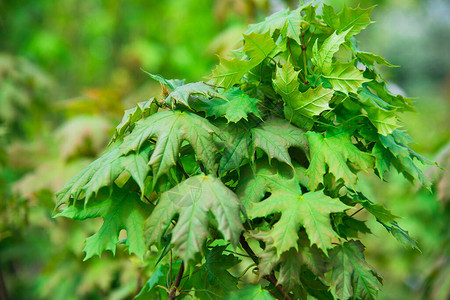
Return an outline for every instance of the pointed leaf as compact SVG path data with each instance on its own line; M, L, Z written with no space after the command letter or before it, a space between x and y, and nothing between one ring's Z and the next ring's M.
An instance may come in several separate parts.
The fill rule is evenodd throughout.
M341 299L347 299L352 297L373 300L377 298L377 294L381 287L379 277L373 269L366 262L363 254L364 246L358 241L352 240L336 247L330 252L332 270L332 279L336 295Z
M189 101L189 97L193 95L202 95L206 97L221 97L219 93L217 93L215 89L211 86L203 82L194 82L196 83L191 83L180 86L171 92L165 100L165 102L173 108L177 103L181 103L186 106L190 107Z
M168 173L171 167L175 165L178 157L182 141L188 141L194 150L196 155L197 160L203 162L206 168L209 172L214 174L216 169L215 157L217 148L212 138L212 136L217 129L205 119L189 112L171 111L163 111L139 121L131 134L126 137L120 148L121 152L126 154L132 151L138 151L145 142L153 138L157 138L155 148L151 156L149 164L151 165L155 179L155 181L163 174Z
M323 11L323 18L324 22L330 26L334 30L341 32L351 29L350 30L348 37L355 35L372 23L370 19L370 13L374 6L366 9L362 9L358 6L357 8L351 8L347 7L344 2L344 7L340 13L336 15L332 7L324 4Z
M339 49L340 45L344 43L346 36L351 29L346 30L339 34L338 35L336 31L324 41L319 50L318 47L318 38L313 47L313 55L312 60L313 64L317 67L317 71L325 74L329 74L331 70L333 56Z
M239 200L236 195L223 184L219 179L212 176L199 175L189 178L171 189L162 194L158 203L148 221L148 229L150 233L150 244L159 242L167 227L175 216L179 215L178 221L172 230L172 237L171 242L174 246L175 253L189 263L194 260L196 254L202 252L203 244L209 234L208 234L211 215L215 217L219 231L223 234L224 238L236 246L243 228L240 217L241 205Z
M368 66L372 66L376 63L381 65L385 65L391 67L398 67L397 65L393 65L387 62L385 59L378 55L368 52L358 51L356 54L357 58L364 64Z
M357 93L358 88L362 87L362 84L371 80L364 78L362 72L355 67L352 63L345 64L337 63L332 68L329 74L322 76L329 81L335 91L340 91L346 94L351 93Z
M314 190L319 184L323 182L323 177L326 172L326 166L329 166L329 172L335 176L336 180L343 179L344 183L352 185L356 183L357 177L347 164L348 160L365 171L373 165L373 157L369 154L361 151L351 142L351 138L349 132L336 130L327 133L325 139L321 134L311 131L306 133L309 141L311 161L307 173L310 179L310 188Z

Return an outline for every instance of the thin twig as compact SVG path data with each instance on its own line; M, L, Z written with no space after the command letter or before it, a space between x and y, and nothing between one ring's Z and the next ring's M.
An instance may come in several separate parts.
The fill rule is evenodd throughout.
M291 296L284 290L282 286L278 284L278 281L273 272L269 275L267 275L263 276L263 278L269 281L278 291L282 296L284 300L292 300ZM241 234L240 239L240 243L244 250L248 253L250 257L254 262L257 266L259 263L259 259L257 256L246 241L243 235L244 234Z
M3 300L7 300L9 299L7 290L3 275L3 273L1 267L0 268L0 299Z
M186 178L189 178L189 176L185 170L184 169L181 163L177 162L176 161L176 165L181 172L183 173Z
M168 298L169 300L173 300L176 298L179 285L183 276L184 270L184 263L182 260L178 274L176 279L174 285L170 291Z
M207 175L207 173L206 169L203 164L204 163L200 162L200 168L202 172L206 175Z

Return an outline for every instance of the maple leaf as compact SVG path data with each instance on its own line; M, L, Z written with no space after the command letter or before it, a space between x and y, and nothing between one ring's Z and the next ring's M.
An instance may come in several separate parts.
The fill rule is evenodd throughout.
M271 246L276 248L278 259L282 253L292 248L298 249L297 241L299 237L297 233L301 226L304 227L312 244L315 244L327 254L327 249L331 247L331 242L333 237L337 237L331 226L329 215L330 213L342 211L350 208L338 200L330 198L320 191L303 194L294 174L290 177L286 171L276 169L266 164L257 169L256 173L250 181L246 183L246 187L240 194L242 201L248 208L248 214L250 218L263 217L276 213L281 213L281 217L271 230L265 233L265 240L271 240ZM270 196L262 202L259 202L264 196L266 192L270 192ZM250 187L256 185L260 186L257 191L251 189ZM258 183L251 183L253 179ZM254 194L249 196L249 192Z
M173 244L175 253L187 262L193 261L196 254L202 251L203 244L208 235L208 231L211 215L215 217L218 229L223 235L226 240L236 246L243 228L240 217L241 205L239 198L218 179L212 176L197 175L187 179L161 195L160 199L147 223L150 234L150 244L160 241L167 227L175 216L179 215L178 221L172 230L171 244Z
M390 64L390 63L380 56L369 52L357 51L356 54L357 58L364 64L367 66L372 66L376 63L381 65L385 65L391 67L399 67L396 65Z
M122 120L116 128L114 133L108 145L108 146L118 139L122 137L127 131L133 128L135 123L139 120L152 114L157 111L157 107L154 102L156 98L152 98L147 101L140 102L133 108L126 110L122 119Z
M212 137L217 128L211 124L208 120L189 112L171 111L164 111L159 113L138 121L132 133L125 138L120 148L121 152L126 154L132 151L139 151L143 144L153 138L157 138L156 145L149 162L152 168L155 182L163 174L168 173L171 167L175 165L180 151L181 143L187 140L194 149L197 160L203 162L208 172L215 173L217 165L215 162L215 156L217 149Z
M190 277L190 285L196 290L195 293L196 298L201 299L211 299L212 293L214 293L214 299L224 299L224 296L231 293L237 289L238 278L234 277L228 270L240 262L240 260L231 254L225 256L224 252L228 246L216 246L211 249L207 249L205 255L205 262L199 272L197 272Z
M181 103L186 106L190 107L189 101L189 97L193 95L202 95L208 97L221 97L221 95L211 86L203 82L194 82L196 83L191 83L183 85L177 87L169 94L165 100L165 103L169 105L173 108L177 103Z
M246 33L262 33L269 32L272 37L276 30L280 31L283 37L288 37L296 41L301 46L300 35L300 24L301 20L300 15L300 8L292 11L288 9L282 10L268 17L262 22L250 25Z
M147 74L153 79L157 81L161 84L169 86L172 90L174 90L179 87L185 85L185 79L167 79L162 76L158 74L154 74L144 71Z
M346 35L348 34L351 28L347 30L339 34L338 35L336 31L324 41L319 50L318 47L318 39L316 39L315 43L312 50L313 50L312 63L317 67L319 72L321 71L325 74L329 74L331 70L333 55L338 51L341 44L345 42Z
M362 30L372 23L370 19L370 12L375 6L366 9L362 9L358 6L359 7L353 9L346 6L345 2L342 10L339 14L335 14L333 7L328 5L324 4L323 9L323 21L328 25L334 30L341 32L349 30L348 37L358 34Z
M364 78L362 72L355 67L354 67L353 63L341 64L343 63L337 63L333 65L333 66L329 74L323 75L330 83L335 91L340 91L346 94L351 93L357 93L358 88L362 87L362 84L371 81L368 79Z
M103 224L99 230L92 236L87 238L84 250L86 254L84 261L96 255L101 256L102 252L108 250L115 254L117 244L119 240L119 234L122 229L127 230L127 238L125 243L129 248L129 253L133 253L142 259L147 250L144 237L144 222L150 213L151 209L148 205L141 201L139 195L135 193L126 191L115 187L112 194L104 192L101 193L86 206L78 202L66 207L62 212L56 215L74 219L83 220L87 218L103 217Z
M221 86L228 89L241 80L246 73L258 65L268 57L272 57L279 53L281 50L273 40L268 31L263 33L250 33L244 36L244 51L250 59L248 60L243 60L237 57L229 60L224 58L220 58L220 63L212 72L210 77L217 86Z
M205 111L207 117L211 116L220 117L225 117L230 122L236 123L240 120L243 119L247 120L248 114L252 113L259 118L262 119L259 112L257 105L260 100L250 97L237 87L233 87L221 95L221 98L214 98L210 100L198 98L196 102L192 107L197 110Z
M333 287L337 296L341 299L348 299L352 297L358 297L365 300L368 299L376 299L377 294L381 287L381 280L378 274L366 262L363 254L364 246L358 241L351 240L336 247L330 252Z
M114 182L124 171L128 172L139 186L142 194L145 189L144 181L150 169L147 164L149 159L150 152L154 146L147 144L139 153L133 152L125 156L122 155L118 147L111 149L89 165L63 186L57 194L58 206L64 203L69 204L72 197L75 204L79 197L84 193L85 205L88 203L89 199L93 196L103 187L108 186L112 186Z
M320 86L308 89L306 92L302 93L299 90L299 84L297 80L299 72L295 71L293 66L290 62L286 62L281 68L277 68L276 72L276 76L273 81L273 85L276 92L281 95L283 100L292 110L294 115L299 114L308 118L312 118L313 116L318 115L323 111L329 108L328 104L332 97L334 92L333 90L324 88Z
M310 188L313 190L321 183L326 172L326 165L329 169L329 172L333 174L337 180L342 179L344 182L352 185L356 183L357 177L347 164L348 160L365 171L373 165L373 157L368 153L360 151L351 141L350 133L343 130L331 130L326 132L325 139L321 134L311 131L306 133L309 141L311 161L307 173L310 179Z
M226 131L224 145L224 151L222 156L219 162L219 174L223 174L227 171L234 169L239 169L240 165L245 159L249 160L253 154L252 147L253 144L250 130L244 127L236 125L234 126L230 126L230 123L225 130Z
M406 133L397 129L391 134L386 136L382 135L379 135L379 139L384 148L389 151L380 151L378 159L385 163L389 162L393 164L398 171L404 174L407 179L411 181L417 180L423 184L429 190L431 187L430 181L416 165L413 159L417 158L421 163L430 165L434 163L415 152L407 146L412 141Z
M303 131L297 127L293 126L286 121L281 119L271 119L252 129L252 137L255 147L262 149L269 157L269 162L273 157L280 161L292 165L291 159L288 150L291 147L297 147L303 149L307 153L306 148L307 150L308 145ZM278 134L283 131L283 135Z

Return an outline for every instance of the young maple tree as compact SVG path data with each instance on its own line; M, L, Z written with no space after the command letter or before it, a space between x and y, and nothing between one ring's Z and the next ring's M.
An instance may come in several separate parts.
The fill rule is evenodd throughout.
M243 36L243 47L233 52L230 58L222 58L207 82L186 83L182 80L168 80L158 75L149 75L162 84L162 99L153 98L125 112L122 122L118 125L107 151L64 186L57 196L58 215L74 219L103 218L103 226L85 242L86 260L107 250L115 253L118 242L125 244L129 252L151 265L151 276L137 297L145 299L172 299L192 296L199 299L304 299L309 295L319 299L375 299L381 286L381 276L366 262L358 235L371 232L364 222L353 217L364 208L400 242L417 248L415 241L394 221L397 217L381 205L368 200L356 187L358 171L373 172L381 179L391 166L411 181L419 181L429 188L429 183L415 163L415 158L423 163L429 162L409 148L410 137L400 129L399 113L413 109L410 100L400 95L392 95L374 64L393 66L380 56L359 50L354 36L369 25L371 8L345 8L336 14L331 6L323 5L321 15L316 15L316 6L309 4L292 11L283 10L250 27ZM126 230L126 239L119 241L120 230Z

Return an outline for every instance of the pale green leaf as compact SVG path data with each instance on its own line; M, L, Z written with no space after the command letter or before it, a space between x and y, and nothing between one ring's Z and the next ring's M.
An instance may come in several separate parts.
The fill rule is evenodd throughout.
M346 36L349 32L351 28L345 31L344 31L339 34L338 35L336 31L324 41L319 50L318 47L318 38L315 42L313 49L313 55L312 59L313 64L317 67L317 72L321 72L325 74L329 74L331 70L333 56L339 49L340 45L344 43Z
M280 161L292 165L291 159L288 150L291 147L295 147L303 149L307 154L307 142L303 130L291 125L289 122L281 119L271 119L264 122L259 126L251 130L254 146L263 150L268 155L269 159L275 158Z
M359 87L360 89L363 83L371 81L363 77L363 73L354 66L353 63L344 64L340 63L333 64L333 66L329 74L322 76L329 81L335 91L340 91L346 94L351 92L356 93Z
M171 243L174 247L175 253L189 263L194 260L196 254L202 252L203 243L209 235L209 230L211 214L216 219L218 229L227 241L231 242L235 247L238 243L240 234L243 229L240 218L241 206L240 202L237 196L218 179L212 176L199 175L189 178L161 195L160 199L148 221L148 230L150 233L150 244L159 242L167 227L176 216L179 215L178 220L172 230L172 236Z
M358 51L356 54L357 58L364 64L368 66L372 66L376 63L381 65L385 65L391 67L398 67L397 65L393 65L387 62L385 59L378 55L368 52Z
M273 297L269 292L258 285L258 286L249 285L242 289L238 292L234 293L225 299L232 300L240 300L244 299L261 300L273 300L277 299Z
M298 9L291 11L289 9L285 9L278 12L268 17L262 22L250 25L246 33L264 33L269 32L272 37L275 31L279 30L284 37L288 37L296 41L299 45L301 44L300 37L301 29L300 24L301 20L300 13L300 9Z
M307 173L310 179L310 188L313 190L322 182L328 166L329 172L333 174L337 180L342 179L344 183L354 185L357 179L356 175L348 166L349 161L363 170L366 170L373 166L373 158L370 154L360 151L351 141L351 137L348 132L340 130L327 132L325 137L318 133L310 131L306 134L309 140L311 161Z
M269 32L259 34L252 32L251 33L243 35L244 39L244 51L251 59L254 63L258 62L258 64L267 57L272 57L277 54L280 50L273 40Z
M125 243L129 248L129 253L133 253L142 259L147 250L144 237L144 222L150 213L150 207L141 201L138 194L115 188L111 194L105 192L101 194L93 200L86 206L78 202L73 205L67 207L60 213L56 216L63 216L69 218L82 220L88 218L103 217L103 224L99 230L92 236L87 239L85 249L86 255L85 260L86 260L96 255L101 256L102 252L108 250L115 254L117 244L119 240L119 234L122 229L126 230L127 234L127 238Z
M278 222L274 224L272 229L266 233L265 239L271 241L270 245L276 248L278 258L283 253L292 248L298 249L298 232L301 226L305 228L311 243L315 244L327 254L327 249L331 247L331 242L333 237L337 237L331 226L329 214L333 212L338 212L351 208L338 201L327 196L321 191L303 194L293 172L290 178L288 172L271 167L267 165L261 165L251 180L256 180L260 186L263 185L265 189L259 190L259 195L249 195L249 191L246 187L241 193L242 198L250 197L252 199L243 199L243 203L247 203L249 217L253 218L262 217L277 213L282 213ZM262 202L254 202L262 200L266 192L270 192L270 196Z
M341 32L349 30L348 37L358 34L362 30L372 23L370 19L370 13L374 6L366 9L361 9L359 6L353 9L346 6L345 2L342 11L336 15L332 7L324 4L323 9L323 18L324 22L328 25L334 30Z
M222 174L230 170L239 168L241 164L245 159L250 160L252 154L253 154L250 148L252 144L252 140L250 131L245 129L238 126L228 126L224 129L226 132L225 136L226 140L224 143L224 151L222 156L219 162L219 174Z
M217 167L215 160L217 148L213 140L212 136L217 129L207 120L189 112L171 111L163 111L141 120L136 125L132 133L125 138L120 148L121 152L126 154L132 151L139 151L143 144L153 138L156 138L156 145L149 162L153 171L155 181L163 174L168 173L171 167L175 165L179 154L181 145L183 141L188 141L194 150L197 160L203 162L206 168L209 172L214 174Z

